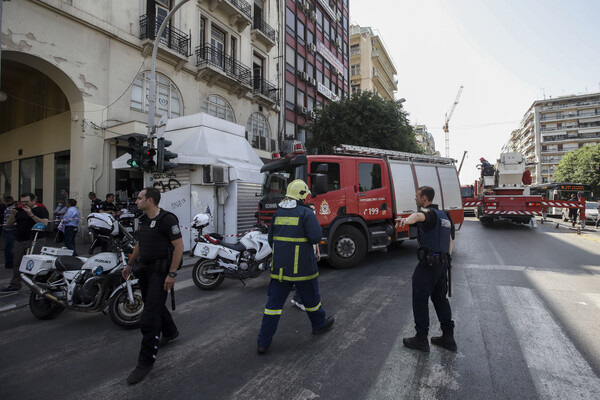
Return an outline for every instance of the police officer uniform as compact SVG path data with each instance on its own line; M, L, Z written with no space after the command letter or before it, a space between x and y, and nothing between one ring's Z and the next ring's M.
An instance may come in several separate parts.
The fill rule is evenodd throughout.
M413 309L416 331L427 336L429 327L429 319L428 302L430 296L434 306L443 331L452 331L454 327L449 302L446 294L448 289L447 278L448 257L450 248L451 230L452 224L446 214L438 209L437 205L432 204L422 210L425 215L425 221L418 223L418 241L419 245L418 254L419 262L413 274Z
M145 214L141 217L138 235L140 267L135 270L135 274L139 281L144 301L144 309L141 317L140 326L143 337L138 360L138 368L145 368L153 364L156 358L161 331L164 338L173 338L178 336L178 331L172 317L165 304L168 293L163 286L171 265L173 253L173 247L171 241L182 238L177 217L173 214L161 209L158 215L154 218L150 218Z
M317 277L319 273L313 246L321 239L322 231L316 216L312 210L298 201L304 200L309 191L305 183L300 180L295 180L288 187L287 198L282 201L274 215L269 230L268 239L273 251L270 273L271 280L268 291L268 300L265 308L260 331L258 335L258 353L264 353L271 343L281 316L283 307L291 289L295 285L305 307L313 329L313 334L319 334L328 330L335 319L331 316L327 317L321 303ZM290 189L294 184L301 188L301 195L290 194Z

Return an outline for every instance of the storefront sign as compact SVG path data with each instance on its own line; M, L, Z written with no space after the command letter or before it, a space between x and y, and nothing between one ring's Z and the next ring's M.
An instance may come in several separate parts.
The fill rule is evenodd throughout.
M342 62L338 59L335 56L322 42L318 41L317 42L317 51L335 68L340 72L344 71L344 68Z

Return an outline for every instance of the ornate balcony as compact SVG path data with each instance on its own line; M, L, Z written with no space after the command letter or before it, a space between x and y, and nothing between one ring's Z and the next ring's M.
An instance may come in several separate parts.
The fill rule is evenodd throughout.
M226 88L232 93L237 93L239 98L252 90L251 69L215 47L209 44L205 44L196 48L196 65L198 69L196 80L202 79L208 81L208 86L212 86L218 83L218 85Z
M169 24L165 29L159 42L159 53L176 62L176 70L180 70L188 59L190 54L191 45L190 36L179 30L173 27ZM144 56L152 53L153 44L160 27L160 22L157 22L156 18L149 17L147 14L140 17L140 38L143 42L143 47L142 52Z
M269 25L264 21L260 15L255 15L251 33L252 39L254 41L262 43L266 48L269 52L276 43L276 31Z
M214 11L218 9L229 17L229 21L230 25L237 27L238 32L241 33L248 26L252 23L251 9L251 5L244 0L198 0L198 4L206 3L210 11Z
M253 92L255 101L260 104L266 107L271 108L278 104L278 95L279 89L275 86L267 81L261 78L253 78Z

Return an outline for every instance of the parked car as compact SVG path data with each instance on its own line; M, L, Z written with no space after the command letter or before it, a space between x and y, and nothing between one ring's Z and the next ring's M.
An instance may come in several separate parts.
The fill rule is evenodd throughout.
M587 201L586 204L585 216L586 218L586 223L595 224L598 217L598 210L599 202L593 201ZM564 222L569 220L568 214L569 215L569 208L563 208L562 213L562 218Z

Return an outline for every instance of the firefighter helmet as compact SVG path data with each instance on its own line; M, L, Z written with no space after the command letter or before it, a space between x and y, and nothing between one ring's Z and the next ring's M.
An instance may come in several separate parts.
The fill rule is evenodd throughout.
M297 200L303 201L310 193L310 191L307 185L304 181L300 179L296 179L290 183L287 187L286 197L288 197Z

